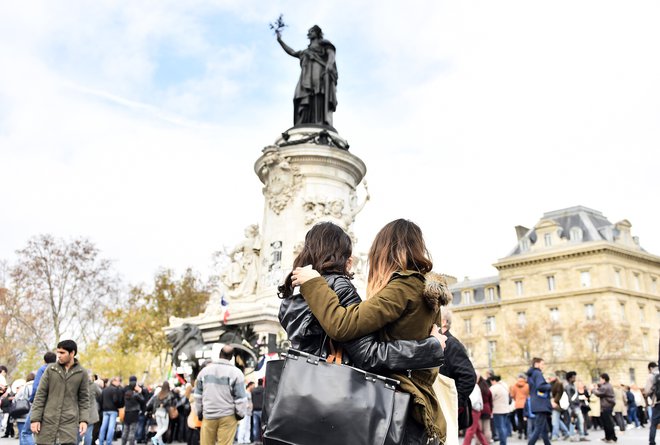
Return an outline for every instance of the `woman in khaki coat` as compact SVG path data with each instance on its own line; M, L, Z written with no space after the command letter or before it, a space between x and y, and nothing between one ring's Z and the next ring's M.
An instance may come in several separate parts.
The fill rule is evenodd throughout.
M342 342L349 341L373 332L378 332L382 340L420 340L428 337L439 315L439 306L448 304L450 295L443 280L436 274L431 274L432 263L419 226L407 220L400 219L387 224L376 236L369 252L369 274L366 301L345 308L341 305L336 294L318 272L310 268L296 268L293 273L293 286L301 285L301 293L325 332L333 339ZM438 374L438 369L411 370L406 374L395 373L391 376L401 382L400 389L411 394L411 416L406 427L405 444L435 443L442 433L441 424L443 420L438 401L432 386Z

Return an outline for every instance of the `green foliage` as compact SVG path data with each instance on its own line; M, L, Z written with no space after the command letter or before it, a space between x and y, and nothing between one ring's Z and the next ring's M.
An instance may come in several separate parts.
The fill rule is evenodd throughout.
M146 292L142 287L134 287L130 290L128 299L124 307L106 312L108 319L120 330L116 338L116 345L122 353L148 352L155 356L160 355L163 351L169 348L163 329L169 324L170 317L187 317L197 315L202 311L210 295L212 285L203 281L191 269L187 269L180 279L175 279L172 270L164 269L155 276L153 290Z

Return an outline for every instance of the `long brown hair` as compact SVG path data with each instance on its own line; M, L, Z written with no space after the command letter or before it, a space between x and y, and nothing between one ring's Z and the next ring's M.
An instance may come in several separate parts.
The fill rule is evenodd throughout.
M159 400L164 400L170 393L170 386L168 381L164 381L159 392L157 396Z
M352 242L350 238L342 228L330 222L322 222L316 224L307 232L302 250L294 260L293 268L310 265L321 274L337 273L350 276L347 266L348 261L352 254ZM279 297L288 298L293 295L292 274L288 273L284 283L278 287Z
M421 230L416 224L408 220L397 219L384 226L375 237L369 252L369 272L367 290L367 297L373 296L386 286L394 272L406 270L412 270L425 274L431 271L433 266L431 257L426 247Z

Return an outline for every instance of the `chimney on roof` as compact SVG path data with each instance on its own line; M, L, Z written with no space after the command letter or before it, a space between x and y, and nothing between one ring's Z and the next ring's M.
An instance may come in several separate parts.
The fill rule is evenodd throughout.
M515 226L515 227L517 238L517 240L520 240L529 230L529 229L523 226L519 225Z

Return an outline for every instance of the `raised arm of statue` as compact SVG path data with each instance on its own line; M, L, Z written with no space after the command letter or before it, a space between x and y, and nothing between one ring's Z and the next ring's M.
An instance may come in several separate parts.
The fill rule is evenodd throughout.
M286 53L292 56L293 57L298 57L298 52L292 49L292 48L285 44L281 38L281 32L277 30L276 34L278 43L279 43Z

